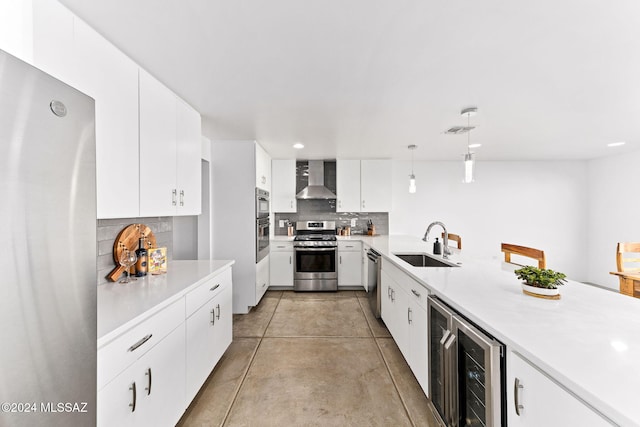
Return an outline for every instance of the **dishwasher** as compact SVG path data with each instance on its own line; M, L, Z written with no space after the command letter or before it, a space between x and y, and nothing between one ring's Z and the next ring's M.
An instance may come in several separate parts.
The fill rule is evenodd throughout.
M373 313L376 318L380 318L381 316L381 273L381 255L372 249L369 249L367 253L368 262L367 267L368 274L367 279L368 298Z

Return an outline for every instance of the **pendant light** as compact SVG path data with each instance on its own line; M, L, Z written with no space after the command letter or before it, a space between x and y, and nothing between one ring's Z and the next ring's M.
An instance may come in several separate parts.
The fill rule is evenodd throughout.
M413 151L418 147L415 145L409 145L408 148L411 152L411 173L409 176L410 180L409 181L409 193L416 193L416 184L414 172L413 167Z
M470 135L471 131L470 122L470 117L477 115L477 107L468 107L461 110L461 115L467 117L467 128L469 128L467 135L467 153L464 154L464 174L463 183L470 183L474 182L474 159L473 154L470 150Z

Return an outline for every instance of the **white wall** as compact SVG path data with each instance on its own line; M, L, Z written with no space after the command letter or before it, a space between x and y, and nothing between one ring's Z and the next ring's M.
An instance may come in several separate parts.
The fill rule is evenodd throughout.
M640 150L638 152L592 160L588 162L588 185L589 189L588 226L587 232L588 240L588 281L619 290L619 279L608 272L616 270L615 253L617 242L630 241L640 241Z
M462 160L458 162L417 162L414 166L417 183L417 193L408 194L408 183L411 166L409 161L393 161L393 209L390 213L390 234L423 235L429 223L440 219L447 227L448 231L462 236L464 251L478 257L501 258L500 243L505 242L543 249L547 259L547 267L564 272L572 279L581 281L588 280L584 264L587 240L585 234L587 226L587 161L577 161L477 162L476 167L476 183L462 184ZM428 250L432 249L432 236L426 246ZM436 230L435 238L442 230Z

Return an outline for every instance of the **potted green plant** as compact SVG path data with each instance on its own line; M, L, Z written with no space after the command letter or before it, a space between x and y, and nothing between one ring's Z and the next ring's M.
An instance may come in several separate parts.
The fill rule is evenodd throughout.
M566 276L564 273L558 272L548 269L542 269L531 266L526 266L514 271L518 279L523 280L522 287L524 293L529 294L540 295L546 297L554 297L559 298L559 291L558 287L566 283Z

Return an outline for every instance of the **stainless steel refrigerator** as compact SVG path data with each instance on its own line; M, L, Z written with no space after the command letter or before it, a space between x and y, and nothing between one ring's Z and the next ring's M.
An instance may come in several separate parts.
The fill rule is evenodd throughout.
M94 100L31 66L0 50L0 244L0 404L0 426L90 426L95 424L96 390L96 217Z

